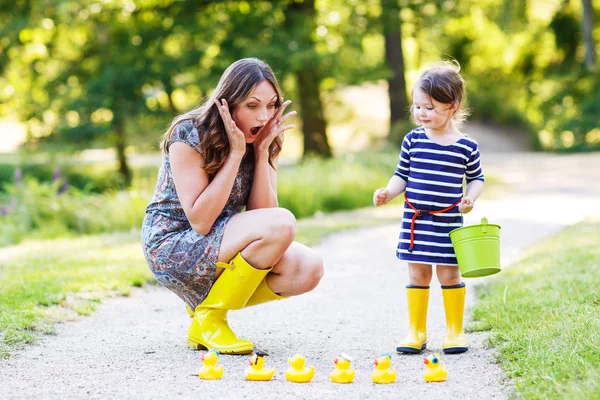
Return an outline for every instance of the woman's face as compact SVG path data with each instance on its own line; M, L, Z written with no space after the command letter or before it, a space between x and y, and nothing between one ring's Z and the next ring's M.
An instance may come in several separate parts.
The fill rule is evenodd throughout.
M256 139L260 130L274 114L276 110L277 94L270 82L266 80L262 80L236 110L234 110L232 117L238 128L245 134L246 143L253 143Z

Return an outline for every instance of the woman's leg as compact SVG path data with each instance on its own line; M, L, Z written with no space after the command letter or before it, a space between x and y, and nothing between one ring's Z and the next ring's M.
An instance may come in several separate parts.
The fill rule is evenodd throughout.
M426 348L427 342L426 326L429 292L429 286L432 276L432 266L428 264L414 263L408 263L409 273L409 284L406 288L409 323L409 331L407 336L396 348L398 353L407 353L414 354L419 353Z
M438 265L436 272L439 280L442 286L442 292L446 317L447 333L446 337L443 342L443 352L449 354L456 354L466 352L468 348L463 329L463 322L466 290L465 289L465 284L461 282L460 272L458 266Z
M226 270L219 268L215 282L204 301L195 309L193 321L188 332L188 341L190 346L196 348L215 348L223 353L234 354L246 354L254 350L251 342L238 338L230 329L227 322L227 310L243 308L264 280L268 272L280 261L292 242L295 235L295 219L289 211L277 208L250 211L235 215L229 221L225 229L217 261L229 264Z
M219 252L218 261L223 262L229 262L239 251L249 264L258 269L266 269L275 266L293 241L296 231L296 223L294 215L288 210L281 208L267 208L263 209L253 210L234 215L228 222L225 228ZM216 276L221 274L223 269L218 269Z

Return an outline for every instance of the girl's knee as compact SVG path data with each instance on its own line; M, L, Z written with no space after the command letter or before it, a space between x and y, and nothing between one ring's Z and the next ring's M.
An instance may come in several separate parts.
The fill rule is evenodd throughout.
M410 284L420 286L427 286L430 284L432 277L432 271L430 266L425 266L421 267L409 267Z
M458 267L448 266L438 267L436 273L439 281L441 285L445 286L449 286L456 285L461 283L461 277L460 272Z

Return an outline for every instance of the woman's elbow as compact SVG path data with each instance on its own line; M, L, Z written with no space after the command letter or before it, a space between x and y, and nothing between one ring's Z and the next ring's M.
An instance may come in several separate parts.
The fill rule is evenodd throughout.
M212 225L208 225L207 223L198 222L200 223L191 223L191 226L194 231L199 234L203 236L207 236L210 231L212 227Z

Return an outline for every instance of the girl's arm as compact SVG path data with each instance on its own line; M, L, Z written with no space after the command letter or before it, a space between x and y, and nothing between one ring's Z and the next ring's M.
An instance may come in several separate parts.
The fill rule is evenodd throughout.
M278 163L278 156L273 160L274 168L268 163L268 152L266 153L255 153L255 166L253 182L247 206L247 210L262 208L278 207L277 190L277 174L276 170Z
M467 184L466 193L459 205L459 211L466 214L472 210L474 206L474 203L481 194L484 186L484 180L474 180Z
M373 197L373 202L375 206L380 206L386 204L404 192L406 188L407 182L402 178L394 174L385 188L381 188L376 190Z
M179 142L174 142L169 148L171 165L176 191L185 213L194 231L202 235L207 235L226 204L233 186L244 152L232 150L211 182L204 168L205 164L204 158L194 149L186 144Z

